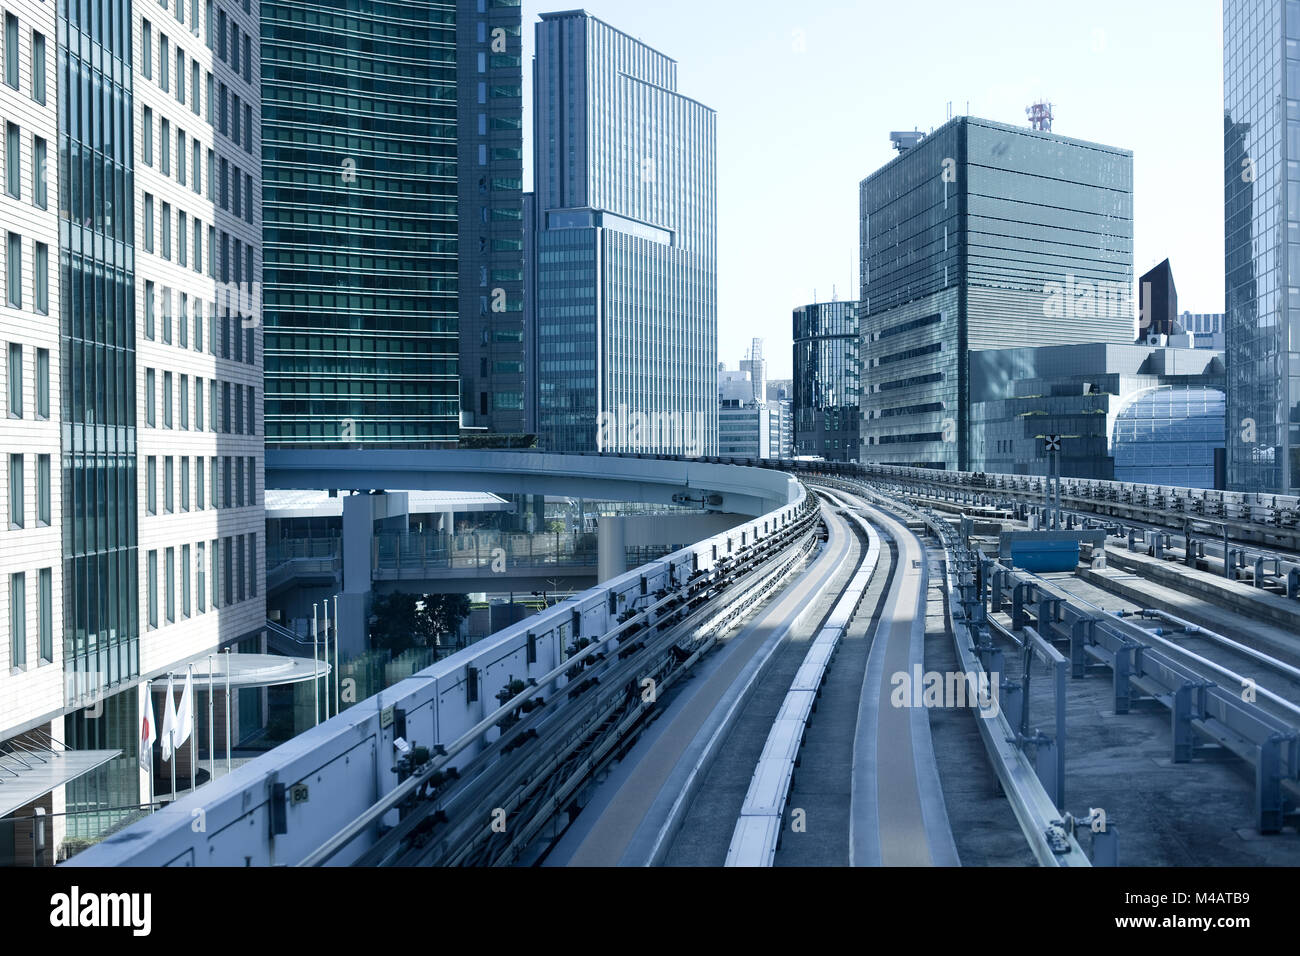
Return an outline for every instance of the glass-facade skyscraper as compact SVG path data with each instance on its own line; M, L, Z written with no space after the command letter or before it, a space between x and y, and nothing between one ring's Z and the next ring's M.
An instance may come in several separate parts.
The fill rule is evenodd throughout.
M807 305L795 309L793 315L793 370L794 449L796 455L821 457L833 461L856 461L859 447L859 375L858 303L852 300Z
M581 10L543 15L537 27L534 91L535 208L536 228L532 330L536 342L538 435L546 448L557 451L656 451L707 455L717 448L716 355L716 119L714 111L676 92L676 62Z
M1300 2L1290 0L1225 0L1223 8L1224 42L1225 256L1228 487L1237 491L1300 494Z
M516 0L458 0L458 63L460 360L462 425L499 434L521 434L527 431L524 315L521 7Z
M267 445L289 446L452 447L459 431L457 156L457 0L368 0L362 4L322 0L308 3L266 2L261 9L262 45Z
M1136 316L1132 292L1132 154L1128 151L971 117L958 117L926 136L861 183L861 461L964 471L969 466L969 352L1026 344L1132 343Z

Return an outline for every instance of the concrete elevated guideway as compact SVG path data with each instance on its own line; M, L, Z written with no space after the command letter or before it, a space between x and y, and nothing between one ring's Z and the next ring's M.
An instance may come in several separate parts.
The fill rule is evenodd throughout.
M501 452L290 452L268 455L268 484L274 487L481 489L659 502L689 501L706 508L753 516L736 527L622 575L491 636L340 714L76 856L71 866L162 865L296 865L310 859L335 865L357 861L379 839L381 826L397 826L406 802L436 775L473 766L476 755L519 742L518 713L540 701L543 719L581 709L595 695L620 694L621 683L580 678L634 663L637 649L702 615L700 628L717 627L760 587L768 575L812 534L813 508L800 481L782 473L727 464ZM413 774L397 739L431 751ZM319 854L333 840L334 853Z

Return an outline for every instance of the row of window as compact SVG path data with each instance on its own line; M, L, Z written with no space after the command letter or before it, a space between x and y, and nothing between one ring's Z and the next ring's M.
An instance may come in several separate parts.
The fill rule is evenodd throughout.
M204 328L206 314L208 333L206 348L211 355L255 365L255 348L256 304L242 295L238 287L218 289L218 301L207 302L180 291L173 298L173 290L164 286L158 294L153 280L146 280L144 291L144 339L170 344L174 341L182 348L190 348L191 336L194 351L203 352L205 347Z
M207 123L252 155L254 151L254 131L252 105L207 71L202 71L206 93L201 92L200 83L201 68L197 61L190 60L188 64L189 106L194 115L204 115ZM168 37L159 30L158 37L158 64L157 81L162 92L173 92L173 55ZM176 44L174 54L174 94L177 101L184 105L187 95L187 62L184 50ZM142 23L142 66L144 78L153 79L152 25L145 19Z
M162 456L162 511L158 508L159 460L158 456L147 456L145 472L146 515L185 513L194 510L240 508L257 505L256 480L256 459L250 456L214 456L209 459L199 455L193 458L194 481L190 483L191 458L187 456ZM193 505L191 510L191 486L194 492ZM179 492L179 508L175 495ZM179 467L179 483L176 472Z
M247 533L201 542L163 549L160 581L160 552L155 548L146 554L147 578L148 628L154 629L181 620L205 613L209 606L214 610L257 597L257 533Z
M5 300L8 306L17 309L22 308L25 300L24 291L23 238L17 233L10 232L6 234L5 253ZM32 242L32 290L31 306L36 313L49 314L49 247L46 243Z
M10 574L9 588L10 626L10 670L25 670L27 666L28 576L24 571ZM36 585L38 656L39 665L52 663L54 657L52 571L51 567L37 570Z
M20 67L19 62L20 28L17 16L7 11L4 15L4 80L7 85L16 90L20 89ZM46 37L39 32L32 29L30 36L31 69L30 94L33 100L44 106L46 102Z
M24 383L24 347L18 343L10 342L7 347L7 402L6 413L9 418L20 419L26 417L26 407ZM38 347L35 352L34 411L37 420L48 420L50 416L50 354L48 349Z
M15 199L22 199L22 175L21 168L22 146L22 133L18 124L5 122L5 193ZM47 170L48 141L38 136L33 136L31 151L31 201L34 206L41 209L48 209Z
M254 386L209 379L208 383L209 413L207 430L227 434L256 435L256 390ZM164 371L162 375L161 400L161 427L167 429L190 430L190 376L184 373L174 377L171 371ZM158 427L157 371L153 368L145 368L144 420L147 427ZM204 431L204 379L194 376L194 431ZM178 415L173 416L173 397Z
M155 253L167 260L224 282L254 282L254 246L208 224L207 229L207 254L205 263L203 252L203 237L204 225L198 217L192 217L183 209L173 211L171 203L163 201L155 218L155 197L146 192L143 197L144 248L146 252ZM248 193L251 203L251 177L248 178Z
M26 478L26 458L33 457L36 464L36 494L35 527L48 527L51 522L51 454L28 456L21 453L10 453L9 458L8 478L9 482L9 530L20 530L27 527Z

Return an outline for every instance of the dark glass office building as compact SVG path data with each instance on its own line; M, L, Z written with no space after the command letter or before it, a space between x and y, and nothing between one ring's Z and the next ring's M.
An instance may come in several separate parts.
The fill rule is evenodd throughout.
M1225 0L1223 11L1224 39L1225 255L1228 485L1232 490L1300 494L1300 2L1288 0Z
M793 369L794 455L815 456L834 461L857 461L859 446L859 354L857 302L844 301L806 305L793 311Z
M58 127L60 329L62 422L63 662L69 699L123 683L140 672L137 529L135 281L131 5L125 0L90 5L59 2L57 90L62 98Z
M861 183L861 299L859 313L861 356L862 461L965 470L969 461L969 352L1027 344L1132 343L1136 313L1132 290L1132 155L1129 151L971 117L958 117L924 138Z
M459 429L457 202L457 3L453 0L425 2L326 0L306 3L266 2L262 7L263 150L266 443L270 446L308 446L439 447L455 445Z
M460 357L462 426L499 434L526 433L523 250L521 8L516 0L458 0L459 210Z

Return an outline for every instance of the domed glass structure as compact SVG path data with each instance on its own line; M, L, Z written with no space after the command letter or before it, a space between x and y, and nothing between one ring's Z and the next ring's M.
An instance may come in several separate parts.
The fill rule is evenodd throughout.
M1115 481L1195 488L1213 488L1215 483L1215 449L1225 448L1225 394L1218 389L1196 386L1160 386L1135 392L1127 398L1116 419L1112 437Z

